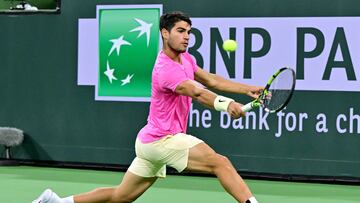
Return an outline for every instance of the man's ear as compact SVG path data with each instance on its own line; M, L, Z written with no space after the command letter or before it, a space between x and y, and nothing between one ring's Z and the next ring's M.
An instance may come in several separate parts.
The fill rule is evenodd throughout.
M163 38L167 40L169 36L169 31L167 29L163 28L161 31L161 34Z

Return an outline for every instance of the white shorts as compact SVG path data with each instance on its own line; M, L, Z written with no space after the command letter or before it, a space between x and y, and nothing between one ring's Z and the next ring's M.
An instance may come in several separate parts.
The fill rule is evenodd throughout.
M136 157L131 164L128 170L133 173L139 176L144 177L166 177L166 165L176 169L179 172L183 171L187 166L188 161L189 149L200 143L204 142L203 141L195 137L187 134L179 133L175 135L169 135L159 140L149 143L143 143L137 139L135 145Z

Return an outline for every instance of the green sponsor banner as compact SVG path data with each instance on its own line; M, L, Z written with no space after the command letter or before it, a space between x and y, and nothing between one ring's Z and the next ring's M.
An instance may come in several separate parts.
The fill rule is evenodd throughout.
M99 68L97 96L104 97L146 98L149 98L151 94L151 74L159 49L159 19L161 12L161 8L100 8L98 12L99 24Z

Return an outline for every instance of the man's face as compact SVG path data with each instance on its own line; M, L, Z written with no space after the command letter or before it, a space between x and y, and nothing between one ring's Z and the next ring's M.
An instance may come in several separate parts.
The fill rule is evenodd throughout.
M191 31L191 27L187 22L183 21L178 21L180 22L175 23L174 27L172 28L170 32L164 29L163 36L164 40L168 47L175 51L182 53L186 51L188 45L190 32Z

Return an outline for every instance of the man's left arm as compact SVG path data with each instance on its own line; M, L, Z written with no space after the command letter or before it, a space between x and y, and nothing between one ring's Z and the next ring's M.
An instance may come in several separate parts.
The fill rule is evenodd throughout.
M209 88L224 92L233 93L244 94L254 98L257 98L263 89L263 87L253 86L228 80L218 75L210 73L206 71L199 67L198 67L195 73L195 80L205 86Z

